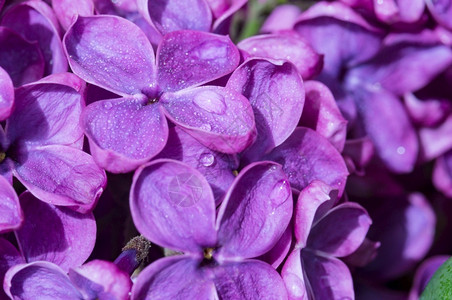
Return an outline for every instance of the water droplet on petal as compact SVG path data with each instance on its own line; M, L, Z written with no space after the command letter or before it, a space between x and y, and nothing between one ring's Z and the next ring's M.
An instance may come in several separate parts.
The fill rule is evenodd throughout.
M399 146L397 149L397 153L401 155L405 153L406 151L405 147Z
M105 102L103 106L104 106L105 110L106 108L107 110L112 108L112 103L110 102Z
M200 127L201 130L207 131L211 131L211 126L208 124L202 124Z
M205 90L198 93L194 98L194 103L200 108L210 113L220 114L224 114L226 107L223 96L213 91L209 90Z
M212 165L214 163L215 159L214 155L210 153L202 153L200 157L200 161L203 166L208 167Z
M270 194L270 200L277 204L278 204L282 203L286 201L290 195L291 190L290 185L290 183L286 180L280 180L274 185L272 190Z

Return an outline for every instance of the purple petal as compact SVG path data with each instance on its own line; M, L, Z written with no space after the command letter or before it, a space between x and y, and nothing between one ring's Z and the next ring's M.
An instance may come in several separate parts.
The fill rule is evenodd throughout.
M81 212L85 212L92 209L105 186L106 182L106 176L104 171L97 166L91 156L80 150L67 146L54 145L50 146L42 146L29 149L17 157L17 161L13 173L26 188L35 196L41 200L56 205L69 206Z
M0 43L2 46L0 53L0 65L10 76L14 86L18 86L38 80L44 75L44 60L37 43L31 43L22 38L22 37L9 29L4 27L0 27Z
M10 116L14 103L14 88L13 83L9 75L4 69L0 67L0 120L4 120Z
M378 50L381 44L381 36L377 30L372 27L360 16L352 9L339 2L328 3L321 1L300 15L299 21L295 24L294 28L314 49L318 53L324 55L324 73L334 78L338 78L344 69L363 61L373 56Z
M25 221L22 227L16 231L16 235L21 251L28 262L38 261L42 260L54 263L67 272L71 268L77 267L87 260L94 247L96 236L96 224L92 213L82 214L73 211L67 208L54 206L43 202L37 199L28 191L20 195L20 202L24 211Z
M429 258L424 261L417 269L414 278L412 286L410 291L410 295L409 300L415 300L419 299L422 293L435 272L444 262L451 257L447 255L438 255Z
M22 210L19 201L19 199L14 189L7 179L0 175L0 233L16 230L21 226L24 218Z
M293 200L289 182L280 165L272 162L256 162L244 168L231 186L222 203L218 213L217 223L219 244L221 248L214 254L215 258L221 260L226 259L247 258L256 257L269 251L278 241L288 226L292 213Z
M125 98L107 100L95 102L87 106L83 112L81 122L84 127L85 131L90 143L90 149L97 163L102 167L111 172L118 173L129 172L148 161L162 150L166 143L168 134L168 125L159 104L154 104L144 105L142 100L129 97Z
M293 225L291 221L282 236L271 250L260 256L258 259L268 263L274 268L277 269L280 265L286 258L288 254L292 244Z
M333 257L316 255L308 251L302 251L302 259L305 273L308 278L310 287L312 290L312 299L354 299L354 293L352 277L348 268L342 261Z
M438 157L446 152L452 148L452 114L449 114L446 119L442 123L435 127L422 127L418 129L418 133L420 145L420 150L423 160L427 161L432 160Z
M81 290L87 294L94 294L94 298L103 299L112 299L125 300L129 299L129 293L132 287L132 283L128 274L122 271L114 264L110 262L98 260L93 260L81 266L74 270L69 270L69 277L74 284ZM92 289L90 283L100 287L102 289L96 294Z
M69 1L71 0L52 0L51 2L53 10L55 11L56 16L64 30L67 30L70 26L76 19L77 15L84 16L90 16L94 14L94 6L93 1L89 0Z
M138 169L135 173L130 196L131 213L137 229L147 238L160 246L192 253L199 255L205 247L214 246L217 238L214 226L215 218L215 208L213 195L210 186L204 177L195 169L175 160L159 159L145 165Z
M215 287L210 279L202 273L199 267L199 261L185 256L173 256L160 259L150 265L140 273L136 282L133 286L131 300L151 299L216 299Z
M373 260L376 256L378 252L378 248L380 247L381 243L379 242L375 242L365 238L362 244L358 248L358 249L351 254L341 259L351 266L364 267Z
M64 53L59 33L59 28L57 19L52 9L44 1L27 1L16 5L7 11L2 18L1 25L9 28L20 34L29 41L36 41L40 48L44 58L45 66L44 74L47 75L54 73L66 72L68 67L67 59Z
M370 162L373 157L374 153L374 147L371 141L367 136L362 138L352 139L347 140L343 149L342 154L346 163L350 173L355 173L359 175L364 175L366 166Z
M287 30L291 30L297 18L301 12L300 8L293 4L282 4L284 5L279 5L274 8L263 24L260 30L262 32L277 32Z
M78 300L83 299L81 294L73 285L64 271L54 264L47 262L33 262L33 263L17 265L9 269L5 276L3 287L8 296L12 299L57 299Z
M231 76L227 84L228 87L240 93L248 99L253 109L257 130L257 139L251 147L247 149L244 155L249 161L254 161L287 139L296 127L302 113L304 102L304 89L301 77L295 68L291 63L279 61L273 61L261 59L251 59L242 64Z
M341 152L343 150L346 137L347 122L340 112L333 95L326 85L317 81L305 81L306 99L302 115L298 125L310 128L326 138Z
M173 93L166 93L162 96L161 101L165 109L165 114L170 120L199 141L199 142L213 150L229 154L237 153L242 151L253 142L255 135L255 127L253 111L251 106L246 98L239 94L228 88L213 86L202 86L204 87L192 88Z
M355 98L358 108L360 117L364 125L365 131L374 144L376 152L388 168L397 173L401 173L410 172L413 168L418 155L418 140L414 129L400 100L394 95L386 90L377 88L370 90L355 90Z
M385 46L369 61L355 68L348 73L346 80L349 84L353 85L357 83L369 85L376 85L398 95L417 90L423 87L449 66L452 62L452 48L441 44L432 32L426 30L417 34L403 34L388 36L385 42Z
M0 282L3 283L4 277L9 268L15 265L25 263L25 260L15 247L6 239L0 238ZM8 299L3 289L0 287L0 299Z
M336 201L337 191L332 189L331 187L319 180L314 180L300 192L294 211L294 233L297 247L304 248L306 245L317 211L321 212L326 206L329 207L333 206L335 201ZM320 206L323 209L319 210Z
M348 172L343 158L334 146L322 136L311 129L302 127L298 127L290 137L282 144L269 153L264 159L273 160L283 165L284 172L289 176L291 187L296 189L301 190L307 186L314 180L321 180L339 191L339 198L344 190Z
M286 260L282 270L281 275L285 284L289 298L291 300L302 300L307 299L311 296L308 292L309 286L306 285L310 283L306 281L305 276L303 273L303 264L301 258L301 249L295 249L288 257Z
M187 0L183 1L173 0L139 0L138 5L143 15L148 20L164 35L170 32L178 30L186 29L202 31L210 31L212 19L211 12L207 3L203 0Z
M135 25L126 19L114 16L101 15L90 17L78 17L75 23L70 27L63 40L71 68L76 74L86 81L123 96L139 93L147 93L154 88L155 57L152 47L144 33Z
M310 45L294 32L291 32L254 36L241 41L238 45L239 49L242 50L245 58L252 57L262 57L272 59L285 60L289 61L295 65L302 78L306 80L319 74L323 66L323 57L316 52L314 50Z
M215 286L219 299L287 299L287 292L281 277L271 266L266 263L256 260L245 260L247 261L236 263L230 263L213 268Z
M239 62L239 51L232 42L229 37L196 31L183 30L166 34L157 50L158 80L160 88L164 91L177 91L188 87L195 86L214 80L232 72L237 66Z
M413 23L419 20L424 12L425 6L424 0L374 0L374 9L376 17L381 21L386 23L391 24L399 22L409 23Z
M9 140L24 143L28 145L39 146L56 144L63 145L72 145L76 143L80 149L83 144L77 142L83 138L83 130L79 124L80 115L84 102L81 94L72 88L66 85L47 83L37 83L21 87L16 89L15 98L16 98L14 111L7 121L7 136Z
M447 28L452 31L452 18L451 20L450 16L452 13L452 8L451 1L449 0L426 0L426 3L429 10L433 17L438 23Z
M156 158L168 158L181 161L192 167L197 169L206 179L209 183L214 194L216 205L222 201L224 195L235 178L233 171L238 169L238 159L236 156L213 151L201 144L195 139L178 127L177 126L169 129L169 134L168 141L165 147Z
M452 151L448 151L442 156L441 156L436 160L433 171L432 178L433 183L436 188L447 196L452 198Z
M330 255L337 257L347 256L357 250L364 240L372 221L364 208L355 203L350 202L339 205L332 209L313 225L309 235L306 247L324 252Z
M438 125L445 120L452 110L452 103L447 99L439 99L435 97L431 97L427 99L422 99L411 93L404 94L404 103L407 110L411 119L416 125L421 126L433 127Z

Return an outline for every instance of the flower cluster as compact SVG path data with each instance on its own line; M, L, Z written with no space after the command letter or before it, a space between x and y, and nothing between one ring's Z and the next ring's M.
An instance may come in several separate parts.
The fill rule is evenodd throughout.
M319 1L235 0L46 0L0 1L0 257L0 299L26 299L418 299L435 271L452 255L452 244L448 234L452 223L452 0L349 0Z

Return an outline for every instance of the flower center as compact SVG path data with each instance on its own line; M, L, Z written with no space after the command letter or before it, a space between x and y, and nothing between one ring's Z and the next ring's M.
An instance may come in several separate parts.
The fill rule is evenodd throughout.
M237 177L239 173L237 172L239 171L235 170L231 173L236 177Z
M6 153L4 152L0 152L0 163L4 161L6 157Z
M210 260L212 259L214 248L207 248L203 250L203 255L205 259Z

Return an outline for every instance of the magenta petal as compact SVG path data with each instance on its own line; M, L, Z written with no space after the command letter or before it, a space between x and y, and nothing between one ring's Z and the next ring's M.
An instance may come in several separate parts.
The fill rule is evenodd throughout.
M29 42L8 28L0 27L0 43L3 47L0 51L0 65L10 76L14 86L18 86L38 80L44 75L44 60L37 44Z
M216 19L213 25L213 30L216 32L221 31L223 25L228 24L227 20L236 12L243 6L247 3L247 0L231 0L233 1L225 0L207 0L208 3ZM229 28L225 30L229 33Z
M449 0L427 0L425 1L430 12L436 21L443 26L449 29L450 30L452 30L452 20L450 17L452 13L452 8L451 1Z
M295 128L300 118L305 100L304 95L304 89L302 80L296 69L291 63L279 61L274 61L263 59L251 59L242 64L231 76L227 84L228 87L240 93L248 99L253 109L254 113L257 131L257 139L251 147L246 150L245 155L250 161L256 160L288 138Z
M214 80L232 72L237 66L239 62L239 51L232 42L229 37L208 33L196 31L183 30L169 33L165 35L157 51L158 81L160 88L164 91L177 91L188 87L195 86Z
M102 192L106 184L106 176L104 171L98 167L90 155L80 150L68 146L52 145L28 149L28 152L24 153L18 157L13 173L32 194L41 200L56 205L69 206L82 212L92 209L98 198Z
M303 251L302 254L303 265L305 268L305 272L308 278L310 286L312 290L312 299L354 299L354 293L352 277L348 268L342 261L333 257L323 256L316 255L309 251Z
M96 224L92 213L83 214L75 212L67 208L54 206L43 202L37 199L28 191L20 195L20 200L25 216L25 221L23 225L16 233L17 240L21 250L26 260L30 262L42 260L54 263L67 272L69 268L78 266L85 262L93 250L96 237Z
M137 228L142 234L152 242L171 249L200 254L205 247L214 246L217 238L214 226L215 218L215 203L211 189L205 178L195 169L175 160L159 159L145 165L138 169L135 173L130 195L130 201L132 217Z
M45 66L44 74L48 75L52 73L59 73L67 71L68 65L66 57L63 50L62 43L60 38L58 22L53 10L44 1L27 1L16 5L7 11L2 18L1 25L9 28L20 34L29 41L36 41L40 48L44 58Z
M364 125L365 131L374 144L377 154L392 171L398 173L410 172L413 168L417 158L418 152L418 142L416 134L412 124L402 104L398 98L391 93L383 89L373 89L356 91L355 96L360 116Z
M208 5L204 0L187 0L183 1L175 0L139 0L138 2L144 16L153 23L158 30L164 35L170 32L178 30L186 29L202 31L210 31L212 19L212 15Z
M165 147L156 158L167 158L181 161L192 167L197 169L206 179L209 183L214 194L216 205L222 201L224 195L235 178L233 171L238 169L239 160L236 156L218 152L211 150L200 143L179 127L175 126L169 130L169 134L168 141Z
M419 20L424 12L425 6L424 0L374 0L374 11L376 16L379 20L388 24L392 24L400 22L409 23L413 23Z
M86 134L89 139L91 153L98 164L102 167L111 172L118 173L129 172L148 161L162 150L166 143L168 134L168 124L162 112L159 104L143 105L142 101L130 97L126 98L114 99L95 102L87 106L83 112L81 121Z
M324 206L332 207L336 201L337 191L332 189L331 187L319 180L313 180L308 186L301 190L296 203L294 215L294 232L297 247L304 248L306 245L309 234L317 212L322 204L328 201Z
M284 232L281 237L272 249L259 257L258 259L266 262L272 266L273 268L277 269L280 265L286 258L291 248L292 244L293 226L292 221Z
M348 202L333 208L314 224L309 235L306 247L324 252L336 257L346 256L354 252L362 243L372 222L365 209L356 203Z
M210 149L225 153L237 153L242 151L253 142L255 135L255 127L253 111L249 101L241 95L228 88L213 86L202 86L204 87L192 88L173 93L164 93L161 100L165 109L166 116L173 122Z
M173 256L160 259L145 268L139 275L137 280L132 289L131 300L152 299L217 299L214 286L212 282L207 276L203 276L203 272L199 267L200 262L192 258L185 256Z
M84 16L90 16L94 14L94 6L93 1L89 0L80 0L76 1L66 0L51 0L52 7L55 12L56 16L64 30L67 30L70 26L76 19L77 15Z
M291 30L297 18L301 12L300 8L294 4L282 4L284 5L279 5L274 8L263 24L260 30L262 32L275 32L287 30Z
M5 292L13 299L54 299L77 300L84 299L80 293L73 285L64 271L57 266L49 262L42 261L25 264L17 265L9 269L5 276L5 279L3 285Z
M19 199L14 189L7 179L0 175L0 233L2 233L18 229L21 225L23 221L23 213L19 201Z
M14 88L13 83L9 75L4 69L0 67L0 121L4 120L10 116L13 107L14 101Z
M110 262L98 260L93 260L73 270L69 270L69 277L74 284L81 290L89 294L96 292L91 289L90 283L93 283L97 286L101 286L101 291L94 295L94 298L99 299L112 299L125 300L129 299L129 293L132 287L132 283L129 275L121 270L114 264Z
M20 142L35 146L56 144L63 145L72 145L83 138L83 130L79 124L81 111L84 105L84 102L81 94L72 88L66 85L47 83L37 83L21 87L16 90L15 96L16 98L14 111L7 121L6 131L9 140L14 141L20 140Z
M288 175L292 187L300 191L307 186L314 180L320 180L326 183L335 189L339 189L339 198L344 190L348 172L343 158L334 146L322 136L311 129L302 127L297 127L294 132L284 143L277 147L263 158L275 161L283 165L284 172Z
M288 226L292 213L293 200L289 182L280 165L272 162L258 162L249 165L243 169L230 188L223 201L219 210L217 219L218 239L221 248L215 253L215 257L220 260L227 259L256 257L269 251L278 241Z
M130 95L147 91L154 86L154 79L155 61L153 49L145 34L137 26L126 19L114 16L101 15L90 17L79 17L66 34L63 41L73 72L88 82L99 86L120 95Z
M432 178L433 183L436 188L447 196L452 198L452 151L448 151L443 155L438 158L435 163L433 171Z
M301 249L295 249L287 258L282 269L281 274L287 290L288 294L290 300L304 300L309 299L310 295L307 290L311 287L305 285L310 283L306 281L305 276L303 273L303 266L301 258Z
M418 129L418 133L420 145L420 151L422 155L422 159L426 161L432 160L438 157L446 152L452 148L452 114L449 113L446 119L442 123L435 127L422 127Z
M252 57L263 57L273 59L281 59L289 61L295 65L298 71L304 80L306 80L315 76L320 72L323 66L323 57L316 52L307 42L294 32L285 32L283 33L255 36L245 39L238 44L239 49L243 51L245 58Z
M281 277L269 264L256 260L247 260L243 262L223 264L213 269L215 287L218 295L216 299L251 299L255 300L262 299L287 299L287 292Z
M341 113L331 92L326 85L317 81L305 81L306 98L305 105L303 109L303 113L300 120L299 125L300 126L308 127L315 130L316 132L325 137L341 152L343 150L346 138L347 122Z
M25 260L15 247L6 239L0 238L0 283L2 283L5 275L9 268L15 266L13 265L21 264L25 263ZM0 299L8 299L3 289L0 287Z

